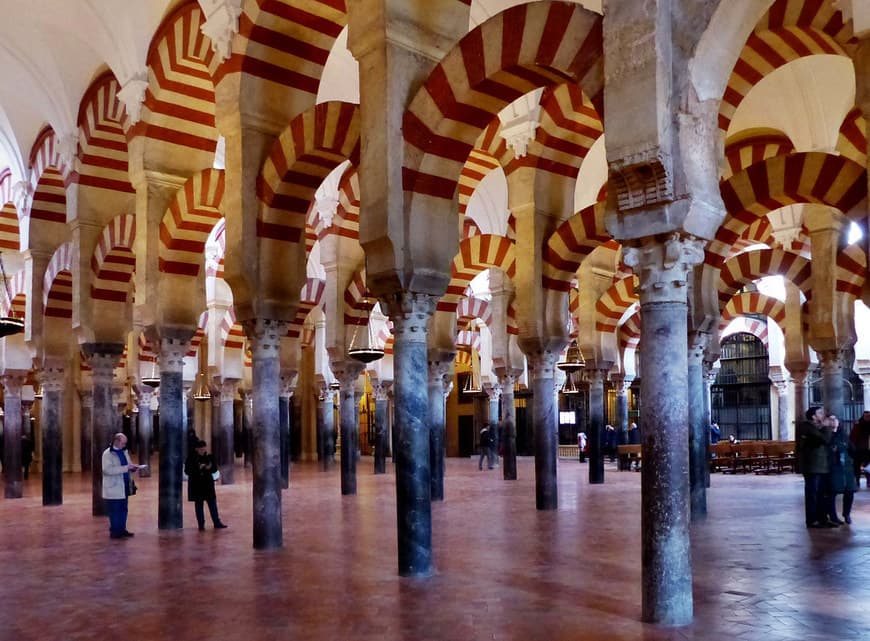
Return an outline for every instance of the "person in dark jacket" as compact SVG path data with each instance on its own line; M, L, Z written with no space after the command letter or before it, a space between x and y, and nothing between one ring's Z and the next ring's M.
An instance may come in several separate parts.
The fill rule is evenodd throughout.
M205 521L203 503L207 503L212 521L215 529L222 529L228 527L220 520L216 501L214 473L218 470L213 455L206 451L206 443L200 440L195 443L195 447L190 453L185 463L185 472L188 477L188 500L194 502L197 522L199 530L205 530Z
M865 410L862 415L861 419L855 423L850 433L849 438L855 448L855 455L853 456L854 466L854 472L856 479L856 490L860 485L860 476L865 475L868 489L870 489L870 473L866 473L863 468L870 463L870 410Z
M851 524L851 512L856 484L853 461L855 446L849 439L844 430L840 428L837 416L831 415L827 419L828 425L833 433L829 447L830 457L831 483L830 487L831 493L828 518L833 522L839 524L843 522ZM835 498L837 494L843 494L842 522L837 515Z
M29 479L29 474L31 463L32 465L34 451L33 442L28 434L22 434L21 456L23 471L23 477L25 480Z
M806 527L811 528L838 527L828 519L829 504L827 498L830 481L830 466L828 445L831 440L831 429L823 425L824 411L820 406L812 406L805 412L805 419L797 426L797 445L800 469L804 477L805 511Z

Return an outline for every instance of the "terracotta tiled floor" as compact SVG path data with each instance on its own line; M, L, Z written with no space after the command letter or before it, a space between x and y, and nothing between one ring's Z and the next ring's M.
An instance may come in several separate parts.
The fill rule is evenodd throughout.
M478 472L475 460L448 459L447 501L433 507L436 576L427 580L400 579L396 574L394 476L372 476L370 458L360 462L358 496L341 497L337 467L325 474L312 464L293 466L291 488L284 493L284 549L259 553L251 548L250 478L239 468L240 484L219 488L219 505L230 530L197 532L191 504L185 502L185 530L169 532L156 530L157 478L139 480L140 492L131 502L130 528L137 537L124 541L108 540L106 520L91 517L87 476L65 475L65 505L42 508L39 480L30 480L24 500L0 500L0 641L124 639L151 640L376 640L380 641L589 640L820 641L870 639L870 491L857 493L852 528L807 531L803 526L801 477L714 476L709 495L710 519L693 530L695 622L687 628L664 628L640 624L639 474L608 469L605 485L587 485L587 465L564 459L559 464L560 510L543 514L534 509L533 460L519 461L519 482L503 482L500 471Z

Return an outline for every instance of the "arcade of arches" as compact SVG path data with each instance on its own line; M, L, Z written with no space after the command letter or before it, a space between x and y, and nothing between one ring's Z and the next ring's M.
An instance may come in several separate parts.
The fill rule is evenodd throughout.
M535 463L535 510L557 510L557 447L565 349L575 340L585 360L581 386L590 451L589 484L604 483L604 422L625 425L632 409L642 429L642 619L684 625L693 615L689 530L707 511L703 484L710 402L724 341L734 334L755 335L769 359L762 386L773 438L788 440L808 402L813 376L825 406L841 415L845 398L870 404L870 362L866 119L870 111L870 14L863 0L673 0L669 1L369 0L76 0L4 0L3 48L0 52L0 245L6 277L1 316L24 319L24 331L0 340L3 389L5 500L22 497L20 436L33 429L45 505L63 503L63 475L93 468L124 413L134 412L140 459L153 449L159 476L158 528L182 528L182 461L188 424L213 444L226 483L233 483L238 401L243 398L253 474L253 547L282 547L282 489L293 482L287 459L327 459L334 428L340 439L341 494L356 494L358 468L353 447L372 448L380 472L389 453L396 467L398 570L403 577L433 574L431 501L445 500L445 457L461 450L458 376L481 384L476 422L500 421L504 482L516 479L517 394ZM347 356L368 325L385 358L366 364ZM99 473L93 477L93 514L102 514ZM190 400L208 389L209 403Z

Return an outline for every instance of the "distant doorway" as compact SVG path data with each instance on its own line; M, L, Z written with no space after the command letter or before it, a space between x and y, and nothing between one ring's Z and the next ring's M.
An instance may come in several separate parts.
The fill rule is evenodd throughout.
M474 455L474 417L471 415L462 415L458 417L458 444L460 457L470 457Z

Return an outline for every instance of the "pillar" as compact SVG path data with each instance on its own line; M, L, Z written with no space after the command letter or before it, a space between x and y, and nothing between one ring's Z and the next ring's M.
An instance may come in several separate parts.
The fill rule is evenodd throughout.
M527 355L533 391L532 409L534 436L536 495L536 506L538 510L556 510L558 505L556 465L558 452L555 375L555 364L562 349L552 351L540 351Z
M863 390L863 407L864 411L870 411L870 373L866 373L862 371L858 373L859 377L862 382Z
M139 442L137 459L139 465L146 465L147 467L139 470L139 476L144 478L152 476L151 457L151 451L153 447L153 417L151 409L151 404L153 397L153 389L147 386L141 386L139 390L137 403L138 405L138 438Z
M388 401L387 388L388 384L384 383L380 383L374 388L375 400L375 431L376 437L374 455L374 474L382 474L386 473L386 456L389 448L390 432L388 428Z
M843 365L843 352L839 350L825 350L818 353L821 367L822 387L822 398L826 413L835 415L841 419L843 418L843 379L842 375Z
M188 350L190 335L161 336L159 359L160 381L159 444L159 474L158 529L181 529L183 525L182 492L183 468L186 434L186 417L183 372L184 357Z
M23 498L23 492L22 447L21 443L23 431L22 426L21 389L25 379L26 372L8 371L1 377L4 388L4 429L3 434L4 444L3 476L5 480L4 487L4 497L10 499Z
M80 462L82 471L87 472L92 470L93 414L93 389L83 389L79 390L80 404Z
M501 431L503 459L503 480L517 480L516 443L516 416L514 400L514 387L517 377L512 373L503 371L499 375L499 383L501 387Z
M704 407L705 384L704 380L703 357L709 335L694 331L689 338L687 359L688 397L688 413L689 433L688 437L689 455L690 509L692 523L705 521L707 514L706 494L709 442L709 424Z
M789 370L794 388L794 397L795 401L794 414L796 425L805 419L805 413L809 406L808 371L804 368L789 368Z
M693 266L703 261L703 243L695 239L682 239L675 234L663 242L651 241L642 246L624 248L624 261L639 277L639 293L642 319L642 336L647 337L640 352L642 377L640 391L643 450L641 527L642 539L642 617L644 621L681 626L691 622L693 613L692 580L689 528L688 374L687 333L687 277Z
M789 419L791 414L788 402L788 382L783 380L778 380L773 383L776 392L778 401L777 422L777 434L776 438L781 441L785 441L789 440Z
M40 421L42 440L42 505L61 505L63 501L63 490L62 475L63 471L62 440L64 369L62 359L47 359L40 374L43 390Z
M358 405L355 401L355 396L357 380L364 367L362 363L349 361L333 363L331 368L340 385L340 405L339 409L341 448L340 455L341 483L341 495L355 495L357 491L356 470L356 450L358 430L357 411Z
M216 462L220 469L222 485L234 485L234 403L237 393L238 379L224 379L219 387L219 396L218 419L215 437L216 446L215 451Z
M499 419L499 403L501 395L501 389L497 383L484 386L484 390L487 395L489 402L489 419L492 444L492 450L494 454L495 465L498 465L499 456L498 454L500 450L502 437L500 433L501 427Z
M283 536L281 506L281 492L279 414L278 400L280 389L280 337L286 335L286 323L267 319L255 319L243 323L251 346L252 362L253 421L252 430L253 506L253 544L255 549L273 549L283 546Z
M92 441L92 515L97 516L107 516L102 496L102 455L104 450L110 446L115 429L115 409L113 397L113 370L119 363L124 347L123 343L85 343L82 347L92 371L93 384Z
M334 459L334 409L333 392L328 387L324 386L318 398L319 405L317 415L318 423L317 428L320 447L322 467L324 471L328 470Z
M446 424L446 410L444 392L445 383L449 375L449 363L442 360L430 360L428 364L428 406L429 428L429 453L431 501L444 501L444 488Z
M589 468L588 477L590 484L604 484L604 466L603 435L605 423L604 418L604 384L607 374L607 370L593 367L586 371L585 375L589 386L589 423L587 429L587 439Z
M400 292L391 296L385 307L393 324L394 346L394 371L395 381L394 406L396 437L393 455L396 468L398 557L398 568L400 576L417 577L430 576L433 571L431 510L431 475L429 453L427 338L427 325L434 311L437 299L434 295Z
M291 411L292 407L291 400L293 394L294 386L292 383L295 377L288 378L282 375L281 380L281 387L279 399L279 413L280 423L279 427L281 442L281 456L280 463L282 486L283 489L289 489L290 471L291 445Z
M616 391L615 402L615 410L614 425L617 431L618 440L618 444L628 444L626 439L628 427L628 403L627 392L630 387L633 378L622 376L616 376L611 379Z
M713 368L714 363L706 360L702 361L704 390L703 407L704 419L708 430L713 421L712 414L712 387L717 377L718 371ZM705 482L705 488L711 487L710 465L706 465L704 470ZM707 437L708 441L708 452L709 450L709 440L710 436L708 431Z

